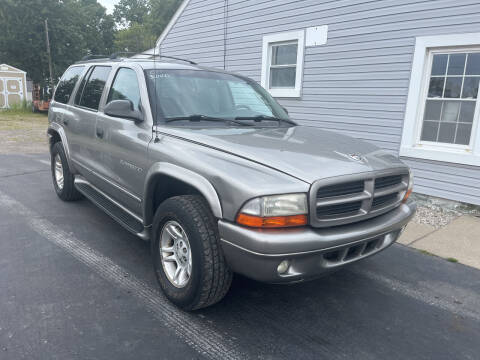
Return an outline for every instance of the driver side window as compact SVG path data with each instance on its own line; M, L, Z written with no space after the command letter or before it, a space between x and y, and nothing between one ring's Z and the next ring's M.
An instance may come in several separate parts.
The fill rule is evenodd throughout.
M120 68L117 72L113 83L111 88L107 99L107 103L116 100L129 100L132 102L134 110L139 110L141 101L138 81L136 73L134 70L127 68Z

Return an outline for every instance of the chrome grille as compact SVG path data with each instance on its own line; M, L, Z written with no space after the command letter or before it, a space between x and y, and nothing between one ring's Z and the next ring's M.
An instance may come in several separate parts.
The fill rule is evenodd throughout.
M397 193L391 193L393 194L389 194L380 196L374 198L372 202L372 209L375 209L383 206L386 204L396 201L397 197Z
M335 196L339 196L358 192L362 192L364 189L364 183L363 179L358 181L355 181L347 183L337 184L332 185L323 187L318 190L317 194L317 198L323 198Z
M408 185L408 169L403 169L366 173L330 178L317 181L312 186L310 197L310 224L315 227L324 227L344 224L359 221L385 213L400 204Z
M357 201L357 202L348 203L333 205L329 205L325 206L317 207L317 216L322 217L320 216L333 215L338 215L358 212L361 207L362 203L361 201Z
M394 176L390 176L380 177L375 179L375 190L395 185L401 183L402 179L402 175L392 175Z

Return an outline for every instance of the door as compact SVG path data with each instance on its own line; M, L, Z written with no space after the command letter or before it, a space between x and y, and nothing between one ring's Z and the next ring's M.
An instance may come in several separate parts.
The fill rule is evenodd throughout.
M23 90L23 79L21 78L5 78L6 88L7 107L11 107L13 104L17 104L21 103L24 97Z
M23 78L18 78L7 77L0 79L0 108L8 108L12 105L21 103L24 97L23 90Z
M70 99L76 85L82 73L85 69L85 66L74 66L66 70L56 88L52 104L50 107L48 115L50 121L54 122L63 127L63 129L67 138L67 144L70 145L70 140L71 136L69 124L69 120L73 118L74 114L72 108Z
M93 66L87 72L81 82L75 95L74 104L70 111L65 113L63 118L64 126L68 128L69 138L70 156L76 168L91 182L95 182L95 178L92 173L93 168L95 163L94 159L99 149L97 147L95 128L97 115L99 106L105 86L111 70L111 66Z
M96 155L94 169L102 177L105 184L104 191L131 210L140 215L142 214L141 202L146 174L148 170L147 151L148 145L152 138L152 125L145 120L141 122L106 115L102 109L98 114L96 129L96 134L99 150ZM105 105L114 100L130 100L133 109L144 113L146 106L142 99L138 77L142 72L129 67L119 67L115 74L107 97L105 101Z

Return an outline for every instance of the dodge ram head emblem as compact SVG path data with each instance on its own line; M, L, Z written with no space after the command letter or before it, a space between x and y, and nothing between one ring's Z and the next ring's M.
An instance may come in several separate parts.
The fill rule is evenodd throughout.
M359 162L363 163L368 161L367 160L365 157L358 153L343 153L338 151L334 151L336 154L353 161Z
M351 153L353 154L348 154L348 158L349 157L353 160L361 162L365 159L361 156L362 155L355 153Z

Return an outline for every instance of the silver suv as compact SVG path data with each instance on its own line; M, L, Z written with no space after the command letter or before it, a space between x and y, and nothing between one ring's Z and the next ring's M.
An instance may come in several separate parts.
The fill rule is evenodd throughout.
M289 118L287 111L254 81L241 75L200 67L193 63L168 62L162 56L146 59L98 59L81 61L68 68L57 86L49 112L49 134L53 183L57 195L65 202L87 197L128 230L145 240L150 240L154 268L160 286L167 297L182 309L191 310L211 305L222 299L229 289L233 271L263 282L282 283L309 280L380 251L393 244L417 208L409 197L412 189L412 177L408 167L395 156L368 143L314 127L298 125Z

